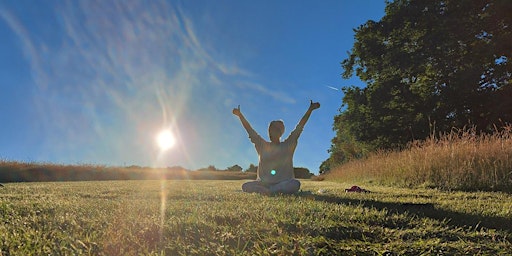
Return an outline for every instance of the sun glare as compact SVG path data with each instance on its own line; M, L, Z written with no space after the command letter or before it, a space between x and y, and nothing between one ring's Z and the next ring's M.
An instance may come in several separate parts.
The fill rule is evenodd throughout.
M173 147L175 145L176 141L174 136L170 130L162 130L157 136L156 140L158 145L160 149L164 151L169 149Z

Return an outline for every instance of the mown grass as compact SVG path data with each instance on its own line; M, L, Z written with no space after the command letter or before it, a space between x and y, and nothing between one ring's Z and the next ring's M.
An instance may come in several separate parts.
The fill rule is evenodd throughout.
M0 255L257 255L446 255L467 254L512 255L512 195L499 192L463 192L451 193L430 189L397 189L375 186L365 187L373 193L344 193L349 184L326 182L303 181L302 191L297 195L266 196L242 193L240 187L243 181L105 181L41 183L9 183L0 188Z
M512 127L507 127L491 135L476 135L473 129L454 130L450 133L437 137L433 136L426 141L416 142L407 149L402 151L380 152L374 153L364 159L352 161L342 165L330 171L326 178L332 180L355 182L366 184L371 183L389 186L410 187L426 187L450 190L476 191L480 190L491 191L505 191L512 192Z

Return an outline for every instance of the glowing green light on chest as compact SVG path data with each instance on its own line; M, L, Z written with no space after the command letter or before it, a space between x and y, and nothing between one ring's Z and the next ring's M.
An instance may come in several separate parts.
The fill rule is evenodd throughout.
M276 170L272 170L271 169L270 174L274 176L275 174L276 176Z

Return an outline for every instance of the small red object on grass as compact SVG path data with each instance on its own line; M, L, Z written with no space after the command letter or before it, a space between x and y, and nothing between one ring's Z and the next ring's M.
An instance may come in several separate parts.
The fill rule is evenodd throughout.
M371 192L358 186L353 186L349 189L345 189L345 192L351 192L364 193L368 193Z

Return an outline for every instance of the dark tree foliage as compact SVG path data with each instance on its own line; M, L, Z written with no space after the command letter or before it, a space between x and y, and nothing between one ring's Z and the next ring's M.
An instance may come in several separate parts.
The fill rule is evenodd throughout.
M251 163L249 167L247 167L249 168L244 171L247 172L257 173L257 168L259 167Z
M512 123L512 0L397 0L386 2L386 15L379 21L369 21L355 29L355 42L348 58L342 61L343 72L342 77L348 79L355 74L367 85L363 88L352 86L344 88L343 111L335 117L333 130L337 131L330 150L331 157L322 164L327 167L350 159L352 154L346 147L361 153L369 149L391 149L401 148L412 140L423 139L435 132L448 131L454 127L473 126L480 132L492 132L496 127Z
M244 169L240 166L236 164L232 166L227 168L226 171L235 172L242 172L243 170Z
M310 173L309 169L302 167L294 167L294 174L295 178L300 179L308 179L312 177L313 175L314 174Z

